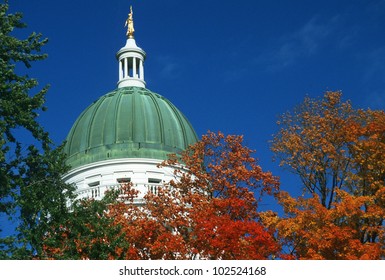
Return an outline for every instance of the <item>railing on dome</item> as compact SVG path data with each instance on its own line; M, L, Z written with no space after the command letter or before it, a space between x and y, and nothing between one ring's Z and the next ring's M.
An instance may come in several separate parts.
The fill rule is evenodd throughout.
M117 184L101 185L100 185L92 187L87 187L87 188L76 191L77 197L79 199L94 199L98 200L104 197L105 193L110 190L120 189L123 184L115 183ZM149 192L155 195L159 194L158 193L159 188L165 187L164 186L164 185L157 183L148 183L144 184L133 184L132 188L139 190L144 188L146 191L146 193ZM139 193L137 198L134 199L134 203L143 203L144 201L143 196L146 194L140 193Z

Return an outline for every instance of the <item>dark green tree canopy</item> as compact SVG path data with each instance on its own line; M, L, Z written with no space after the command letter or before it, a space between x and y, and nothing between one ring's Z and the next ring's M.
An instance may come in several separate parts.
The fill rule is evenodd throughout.
M45 101L45 97L48 87L45 87L32 97L29 92L38 85L37 80L24 75L20 76L15 72L15 68L18 63L22 63L25 67L30 68L32 62L45 59L48 55L40 53L42 47L47 43L48 39L41 39L42 35L33 33L23 40L18 39L12 35L12 31L16 28L23 28L27 26L21 21L22 17L21 13L8 14L8 3L0 5L0 129L2 137L2 142L6 141L14 143L18 142L12 130L16 128L24 128L31 132L36 139L43 142L48 143L48 136L39 124L36 119L40 110L46 110L43 105ZM6 144L2 143L3 147Z
M71 192L61 179L63 173L68 170L65 164L65 156L61 148L54 148L48 134L38 120L39 113L47 110L44 106L48 85L38 89L38 81L24 73L28 74L33 62L46 59L47 55L41 52L41 48L47 43L48 39L43 39L41 34L32 33L26 39L20 39L14 36L15 29L25 28L21 13L9 13L9 6L7 1L0 4L0 161L0 214L9 216L18 226L14 235L0 240L0 258L30 258L34 255L39 254L40 248L41 236L47 229L49 222L54 221L58 215L62 216L68 211L66 205L67 199ZM24 68L23 75L17 72Z
M41 141L46 146L49 142L48 136L39 124L36 119L40 110L46 110L43 106L45 95L47 91L47 86L33 96L29 95L31 89L35 88L38 84L36 80L25 75L19 76L15 71L17 63L23 63L27 68L31 68L31 62L44 59L47 55L39 53L41 49L46 43L47 39L42 40L40 34L33 33L26 40L20 40L12 35L12 31L16 28L23 28L27 26L21 21L22 17L21 13L11 14L7 13L9 8L6 2L0 5L0 131L1 135L0 142L0 202L0 212L8 212L10 209L10 199L5 199L10 194L15 178L19 173L15 169L19 163L16 159L16 155L21 153L23 146L22 140L15 137L15 130L20 128L25 129L31 133L35 137L37 141Z

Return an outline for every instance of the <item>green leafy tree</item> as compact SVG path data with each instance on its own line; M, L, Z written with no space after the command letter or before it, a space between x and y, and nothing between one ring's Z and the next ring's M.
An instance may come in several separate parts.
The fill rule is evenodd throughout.
M116 248L126 248L130 246L125 237L126 233L122 229L122 227L114 223L115 220L113 216L107 214L111 205L118 204L118 196L120 192L116 191L109 191L102 200L97 200L87 199L74 201L71 207L71 211L65 215L58 216L59 219L52 222L46 232L43 240L43 253L38 256L41 259L60 259L69 260L92 259L119 259L120 253Z
M49 223L67 212L66 202L71 193L71 189L61 181L62 174L67 171L64 155L61 148L54 148L48 134L38 122L39 113L46 110L44 106L48 85L39 90L37 80L25 74L21 75L16 72L24 66L26 72L32 66L32 62L45 59L47 55L41 52L41 48L47 43L47 39L43 39L41 34L32 33L25 39L19 39L12 35L14 30L27 27L22 21L22 13L9 14L9 6L7 0L0 5L0 138L0 214L9 216L18 225L14 235L0 239L0 258L30 258L41 253L41 237L47 228Z

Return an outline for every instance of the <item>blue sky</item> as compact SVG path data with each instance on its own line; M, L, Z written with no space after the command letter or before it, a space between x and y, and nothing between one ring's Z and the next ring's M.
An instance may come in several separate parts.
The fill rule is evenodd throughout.
M320 97L327 90L342 90L344 99L350 99L355 107L381 109L385 108L385 0L344 1L258 0L221 1L217 0L196 1L158 0L134 1L123 0L63 1L42 0L36 1L10 0L11 11L22 11L28 28L18 35L40 32L50 40L44 51L50 56L46 61L35 63L28 74L38 79L41 85L52 84L47 97L48 111L42 114L40 120L56 143L63 141L75 120L86 107L99 97L116 88L118 77L118 63L114 55L126 43L124 24L131 4L134 10L135 35L136 43L146 51L145 72L147 88L164 96L174 103L189 119L199 136L209 130L244 135L246 145L255 150L263 169L270 170L282 179L282 188L287 189L298 188L288 175L273 161L268 142L277 130L275 123L278 116L302 102L305 96Z

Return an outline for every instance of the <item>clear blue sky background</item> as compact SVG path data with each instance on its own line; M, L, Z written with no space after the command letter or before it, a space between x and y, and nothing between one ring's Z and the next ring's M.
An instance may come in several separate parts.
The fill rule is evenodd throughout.
M145 74L147 88L164 96L174 103L189 119L199 136L210 130L244 135L246 145L256 150L261 166L282 178L282 188L289 190L299 189L297 183L273 161L268 142L277 130L276 121L278 116L302 102L305 96L320 97L327 90L342 90L344 100L350 99L355 107L381 109L385 106L385 0L326 0L322 1L288 0L241 0L235 1L207 0L203 1L157 0L136 1L120 0L95 0L91 1L73 0L60 1L44 0L35 1L21 0L10 0L11 11L22 11L28 27L21 35L37 31L50 39L44 50L50 56L47 60L34 64L29 74L38 79L41 85L52 84L47 99L48 111L41 115L41 122L49 132L56 143L62 142L76 119L85 108L99 97L116 88L118 77L118 63L114 55L126 43L124 24L131 4L134 10L135 36L137 44L146 51Z

